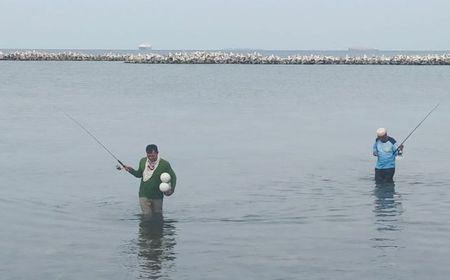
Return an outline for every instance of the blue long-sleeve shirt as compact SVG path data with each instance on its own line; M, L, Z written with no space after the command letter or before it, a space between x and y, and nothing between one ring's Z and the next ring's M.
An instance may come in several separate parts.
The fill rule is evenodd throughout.
M395 139L389 136L386 142L381 141L381 139L377 138L373 146L373 152L377 154L377 158L376 169L382 169L395 168L395 159L398 154L398 146Z

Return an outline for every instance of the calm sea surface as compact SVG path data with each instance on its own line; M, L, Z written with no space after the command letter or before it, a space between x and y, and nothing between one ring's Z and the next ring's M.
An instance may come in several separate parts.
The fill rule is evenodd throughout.
M0 61L0 279L403 279L448 279L450 258L450 67L425 66L227 65L138 65L110 62L12 62ZM123 162L136 167L147 144L158 143L162 157L170 161L179 178L175 195L164 199L164 221L142 221L137 196L139 180L115 168L115 160L62 112L70 114L91 131ZM372 179L375 159L371 154L376 129L383 125L398 142L402 140L441 99L442 103L406 143L404 158L398 162L395 187L376 187Z

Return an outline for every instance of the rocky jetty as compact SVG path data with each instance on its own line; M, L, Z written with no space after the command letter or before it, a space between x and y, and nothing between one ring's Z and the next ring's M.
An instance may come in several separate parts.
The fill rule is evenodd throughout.
M0 60L21 61L125 61L128 55L125 55L110 53L100 55L94 54L90 54L74 52L59 52L55 53L51 52L27 51L15 51L17 52L6 53L0 54Z
M296 55L284 57L273 55L265 56L256 52L252 53L212 52L201 51L191 52L179 52L162 55L154 53L138 54L117 54L113 53L99 54L90 54L74 52L61 52L55 53L49 52L27 51L20 52L20 51L8 53L0 53L0 60L17 61L122 61L128 63L167 64L275 64L294 65L303 64L308 65L323 64L332 65L336 64L351 65L450 65L450 54L436 55L437 54L421 55L371 56L350 56L340 57L320 55Z

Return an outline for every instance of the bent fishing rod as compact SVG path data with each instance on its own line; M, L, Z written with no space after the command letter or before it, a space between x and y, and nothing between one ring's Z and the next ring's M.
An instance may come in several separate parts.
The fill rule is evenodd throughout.
M398 148L394 150L394 155L399 149L399 147L403 145L408 139L421 125L438 107L442 101L438 103L437 103L429 113L420 121L417 125L408 135L401 143Z
M59 110L75 123L80 127L90 136L105 150L123 167L125 168L125 166L109 149L94 135L78 121L73 117L64 111L60 109ZM55 107L57 108L56 105Z

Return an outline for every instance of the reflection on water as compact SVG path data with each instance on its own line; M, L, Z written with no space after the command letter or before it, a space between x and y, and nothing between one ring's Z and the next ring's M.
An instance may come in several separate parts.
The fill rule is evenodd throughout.
M400 194L396 193L394 183L387 183L385 184L378 184L375 186L373 194L375 198L374 205L375 222L377 233L378 231L377 237L373 239L377 242L373 247L380 248L397 248L398 245L394 236L394 233L402 230L400 216L403 213Z
M158 279L167 277L168 273L174 268L176 256L173 250L176 243L175 236L175 221L171 220L166 220L161 216L148 218L142 215L139 229L138 248L138 256L140 276L145 279Z

